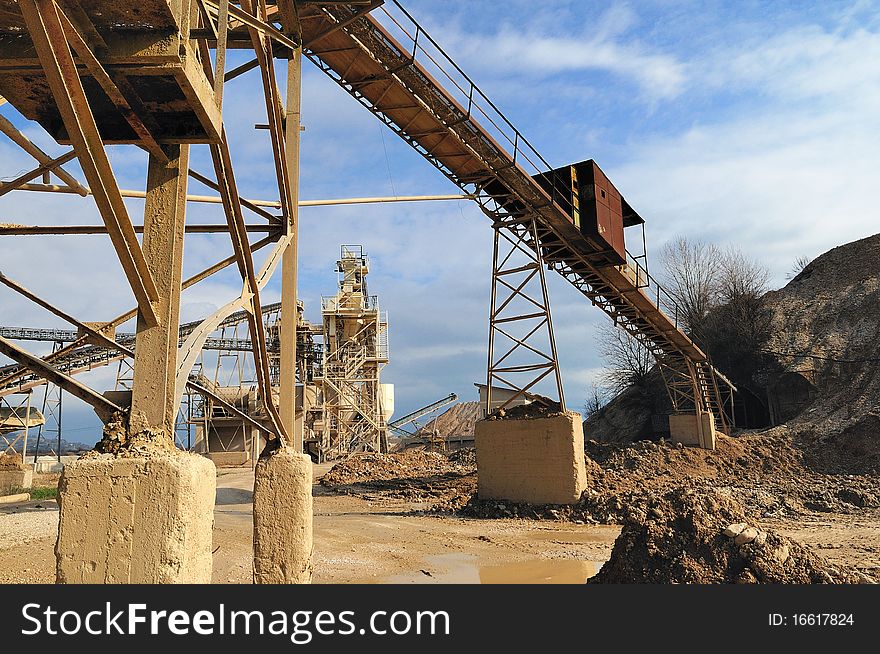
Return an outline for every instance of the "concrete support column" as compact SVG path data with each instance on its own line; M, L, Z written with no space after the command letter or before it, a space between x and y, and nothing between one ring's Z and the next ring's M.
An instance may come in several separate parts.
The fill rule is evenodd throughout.
M210 583L212 570L212 535L216 472L212 462L200 456L180 451L174 448L175 388L184 228L189 148L185 145L163 146L170 162L164 163L150 157L142 250L160 297L153 305L159 324L150 328L138 314L131 417L127 437L119 439L120 447L113 453L90 453L64 468L59 485L60 522L56 549L56 576L58 583ZM133 439L138 448L128 448Z
M686 446L694 446L714 451L716 442L716 432L714 416L711 412L701 411L693 414L674 414L669 416L670 436L673 443L680 443Z
M583 430L580 414L567 412L545 417L514 419L485 419L476 423L475 434L478 480L478 494L480 499L495 499L538 504L572 504L578 501L586 487L586 477Z
M311 560L313 540L312 535L312 463L309 457L289 447L283 447L260 458L255 471L254 506L254 582L266 584L291 584L310 583L312 570Z
M149 328L138 314L130 427L130 433L136 433L150 429L162 431L173 440L176 412L175 393L181 284L189 153L189 145L165 145L164 149L169 159L169 163L163 163L150 156L144 219L143 249L147 264L160 294L155 309L160 324Z
M89 454L66 466L59 483L60 522L56 548L56 579L58 583L210 583L212 572L212 535L216 472L212 462L202 456L170 449L147 454Z

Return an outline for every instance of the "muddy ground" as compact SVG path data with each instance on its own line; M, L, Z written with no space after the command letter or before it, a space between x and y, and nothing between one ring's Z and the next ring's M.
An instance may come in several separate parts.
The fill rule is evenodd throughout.
M376 499L389 498L423 502L429 511L445 517L472 517L490 521L500 518L543 524L604 525L628 525L644 529L647 522L657 522L650 510L670 505L669 494L687 490L699 497L710 497L730 510L703 521L720 534L732 510L758 530L793 540L792 552L798 542L825 561L831 579L880 579L880 480L875 469L864 466L865 460L819 449L780 428L760 433L742 433L734 438L719 436L716 451L680 447L664 442L639 442L624 446L586 442L588 487L580 503L573 506L534 506L502 501L477 499L474 451L453 452L448 457L437 452L409 451L399 455L367 455L345 461L321 480L322 485L333 492ZM685 539L700 530L677 522L671 514L672 529L691 529L692 533L678 534ZM705 583L729 578L717 571L702 578ZM837 575L836 568L846 568L852 576ZM792 581L805 579L792 573ZM711 544L723 549L724 541ZM663 567L662 559L652 564Z
M314 583L475 583L486 582L583 583L608 557L620 527L526 521L513 519L485 520L429 514L427 503L379 494L338 494L316 483L314 490L315 524ZM0 508L0 583L50 583L54 581L54 543L58 517L57 503L44 501ZM251 583L252 550L252 501L253 473L248 470L219 471L214 533L214 583ZM327 472L330 466L315 466L316 477Z
M410 450L401 454L356 456L336 466L315 466L315 583L583 582L608 561L623 523L631 535L626 546L631 554L647 540L638 534L667 534L677 523L657 524L657 507L669 506L668 494L685 490L698 498L713 496L712 505L732 506L705 523L718 532L735 515L764 534L777 549L782 542L803 544L801 558L814 555L810 570L850 570L840 579L877 579L880 575L880 484L874 469L850 475L839 459L811 457L793 438L776 432L721 439L715 452L644 442L624 447L587 442L589 488L580 503L572 507L523 505L477 499L474 451L444 453ZM53 547L57 522L57 503L44 501L0 508L0 582L51 582L54 577ZM214 580L217 584L251 582L253 473L248 470L219 471L214 533ZM737 567L736 579L710 570L700 578L709 581L741 581L755 576ZM707 543L717 536L721 549L732 547L717 534L709 534ZM800 552L800 545L789 544L789 551ZM741 560L728 553L723 561ZM758 576L767 571L755 565ZM662 568L664 559L651 564Z

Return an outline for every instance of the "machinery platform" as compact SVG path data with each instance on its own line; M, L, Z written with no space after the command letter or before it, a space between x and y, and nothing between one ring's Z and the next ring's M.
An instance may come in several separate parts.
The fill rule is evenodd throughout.
M59 8L92 50L96 58L157 143L211 143L220 140L221 116L194 44L189 38L190 0L139 0L135 2L121 2L117 0L59 0ZM0 0L0 93L24 116L39 123L61 144L70 141L18 3L12 0ZM109 97L77 51L73 48L76 65L102 140L108 144L137 144L142 140L127 120L123 109Z

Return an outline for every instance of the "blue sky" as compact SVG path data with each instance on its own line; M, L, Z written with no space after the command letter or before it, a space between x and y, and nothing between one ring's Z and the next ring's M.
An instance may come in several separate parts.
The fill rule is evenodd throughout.
M649 256L678 234L740 248L770 267L777 287L798 256L815 256L833 246L878 232L880 225L874 200L880 157L880 13L877 2L670 2L483 2L410 0L407 8L554 166L594 157L647 222ZM398 416L453 391L474 400L473 382L484 379L492 233L487 220L472 203L449 203L302 209L300 288L310 319L319 319L319 296L335 291L334 263L342 243L363 244L373 262L370 286L390 313L392 360L384 377L396 385ZM455 193L448 181L308 62L304 74L301 198ZM0 239L0 268L85 321L108 319L133 303L108 243L101 237L5 239ZM274 178L267 133L250 127L265 120L256 70L227 87L224 107L240 189L245 197L275 198ZM601 366L593 332L605 318L564 281L552 275L548 279L569 406L580 409L585 391ZM93 224L99 219L91 199L15 193L0 198L0 222ZM184 293L183 319L199 318L238 294L240 285L233 270ZM60 326L55 318L6 292L0 292L0 325ZM185 273L194 272L231 252L225 237L192 235L186 242ZM145 157L134 148L111 148L115 172L123 188L144 187ZM73 441L98 437L98 424L87 408L71 400L64 415ZM33 164L8 142L0 143L0 175L9 180ZM64 151L7 105L0 110L50 153ZM222 222L217 207L192 206L190 221ZM82 378L97 388L110 388L115 372L105 369ZM211 172L206 147L193 149L194 168ZM277 299L280 287L273 280L265 293L267 301ZM129 201L131 216L139 222L142 203ZM208 192L193 182L193 193Z

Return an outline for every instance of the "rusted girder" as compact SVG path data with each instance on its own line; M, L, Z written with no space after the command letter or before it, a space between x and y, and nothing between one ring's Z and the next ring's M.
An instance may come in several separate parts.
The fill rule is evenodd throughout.
M142 252L117 185L63 29L54 0L20 0L19 6L38 54L54 99L78 157L129 283L148 324L154 325L159 322L152 304L158 300L158 293Z
M251 26L250 31L254 50L262 74L263 90L269 123L269 129L281 205L281 210L286 222L289 222L291 193L286 159L287 155L284 145L284 110L281 104L280 94L275 81L274 61L271 50L271 44L261 31ZM242 10L250 14L255 14L255 6L251 0L241 0ZM261 9L266 7L263 1Z
M120 112L140 140L143 146L149 153L160 161L167 162L168 160L161 147L138 113L132 108L132 104L140 104L140 100L133 91L124 76L119 74L115 75L116 79L106 70L77 28L63 12L58 11L58 15L68 42L105 93L109 99Z
M205 269L183 282L182 288L186 289L235 263L236 259L234 255L221 260ZM49 364L57 360L70 355L83 345L86 340L85 336L41 359L45 364ZM96 327L97 330L114 329L136 316L137 309L134 308L118 316L112 320ZM28 368L14 370L0 378L0 388L6 387L27 374ZM278 239L270 236L260 240L250 246L251 252L255 252Z
M274 432L270 429L233 405L220 396L204 386L190 379L186 385L192 390L209 398L237 417L241 419L270 437L274 437Z
M300 45L273 26L241 8L230 4L229 9L229 15L250 28L255 29L281 44L291 49L295 49ZM219 3L213 0L204 0L204 2L214 13L219 13L220 8Z
M9 182L0 183L0 196L4 195L18 188L36 178L49 172L59 169L63 164L68 162L76 157L75 151L70 151L54 159L50 159L36 168L28 172Z
M0 130L26 152L36 159L39 162L44 165L52 161L51 157L34 144L23 134L4 116L0 115ZM71 192L78 194L84 197L89 194L88 190L74 177L66 171L59 165L53 169L54 174L71 188Z
M33 355L14 344L4 338L0 337L0 352L22 365L37 372L43 377L64 390L92 406L103 422L109 422L115 412L123 412L122 408L116 405L100 394L69 376L59 371L38 357Z
M221 136L221 142L210 146L230 233L234 253L244 285L241 298L244 307L248 312L248 323L254 347L254 362L261 399L275 431L282 444L288 444L288 436L281 421L277 408L272 400L272 390L264 326L260 314L260 293L262 286L258 281L248 243L246 230L233 174L225 131ZM178 386L182 370L178 369Z
M71 324L77 327L81 332L86 334L99 343L109 348L116 349L131 356L134 353L128 348L119 344L114 340L85 323L81 322L71 315L38 296L17 282L11 279L2 273L0 273L0 282L23 296Z

